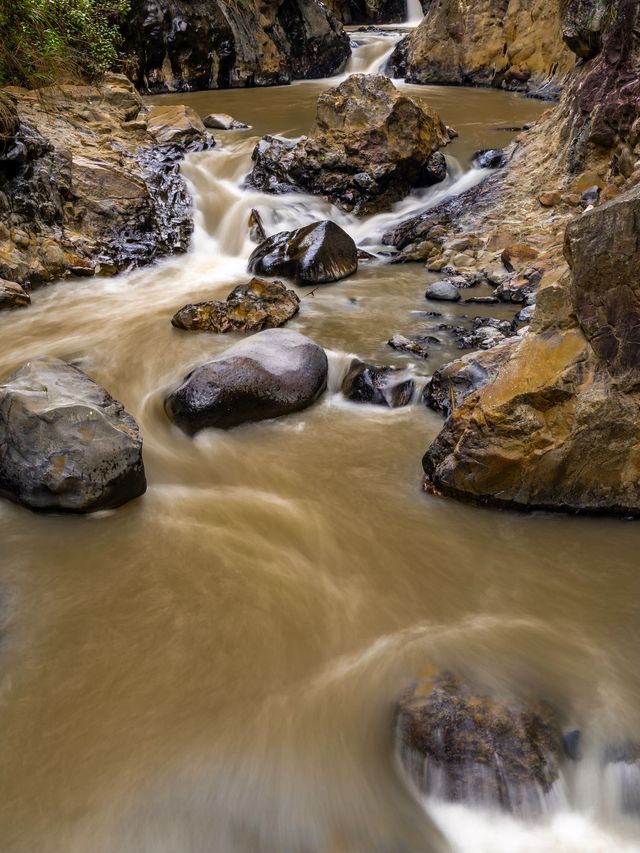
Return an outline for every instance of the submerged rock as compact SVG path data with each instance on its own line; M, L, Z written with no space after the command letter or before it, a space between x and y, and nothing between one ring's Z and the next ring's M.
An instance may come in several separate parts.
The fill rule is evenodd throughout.
M270 328L236 344L213 360L195 369L186 377L182 385L170 394L165 401L165 409L170 419L190 436L208 427L230 428L246 422L273 418L302 410L316 401L326 388L328 369L327 358L323 348L308 338L293 331Z
M31 300L29 295L22 286L14 282L10 282L0 278L0 310L5 310L28 306Z
M407 377L405 372L399 369L388 366L380 367L364 363L354 358L342 384L342 392L349 400L356 402L377 404L393 408L405 406L411 402L415 387L413 379Z
M237 286L227 297L225 301L208 301L186 305L175 314L171 322L174 327L186 330L196 330L223 333L232 331L241 332L256 332L264 329L282 326L299 311L300 300L293 290L287 289L282 282L253 278L249 283Z
M442 159L431 159L435 152L450 141L446 128L438 116L423 103L418 103L402 93L385 76L357 74L319 96L316 121L309 135L295 141L266 136L253 151L254 164L250 179L253 186L267 192L302 190L326 197L340 207L360 215L386 209L406 195L411 188L430 184L444 176Z
M0 494L16 502L38 510L86 513L116 507L144 493L146 484L142 455L142 442L136 422L117 401L79 369L55 358L39 358L26 363L0 387Z
M290 232L281 232L267 239L256 248L250 257L248 263L249 271L261 275L279 275L309 284L330 283L346 277L357 271L358 261L356 244L346 232L330 220L324 220Z
M561 734L556 716L552 709L542 703L524 706L516 702L508 703L466 684L451 673L443 672L419 682L400 702L398 708L398 735L404 763L418 787L427 794L455 802L468 802L485 806L498 805L507 811L529 814L539 810L541 801L558 777L561 754Z

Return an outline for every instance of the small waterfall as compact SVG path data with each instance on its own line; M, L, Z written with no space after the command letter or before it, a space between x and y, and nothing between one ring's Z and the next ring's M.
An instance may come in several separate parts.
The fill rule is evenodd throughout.
M424 14L420 0L407 0L406 4L407 10L407 16L406 23L412 26L417 26L422 21Z
M381 31L372 33L364 32L356 32L351 36L356 41L346 68L346 75L358 73L370 74L385 73L385 68L397 44L402 37L402 33L395 31Z

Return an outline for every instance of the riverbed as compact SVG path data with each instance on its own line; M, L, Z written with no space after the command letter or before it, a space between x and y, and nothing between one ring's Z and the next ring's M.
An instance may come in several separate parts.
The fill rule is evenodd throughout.
M598 768L600 749L640 733L640 676L637 665L640 532L634 522L538 513L519 514L468 507L421 492L421 457L443 422L419 401L398 411L348 403L338 389L352 357L401 366L422 386L435 368L460 354L452 337L437 328L475 315L513 316L506 306L436 305L423 298L430 276L421 264L389 265L380 236L390 225L476 183L484 174L470 163L474 150L507 145L517 127L536 118L546 105L503 92L437 87L401 86L436 109L460 135L446 150L450 175L444 185L415 192L390 212L360 220L305 195L267 196L243 187L255 141L266 132L295 137L310 127L318 94L340 78L285 87L165 96L165 102L188 103L200 113L228 112L252 126L248 131L216 134L216 149L188 156L182 168L193 196L195 231L190 253L112 279L68 280L35 292L30 310L0 319L0 360L3 376L32 356L49 354L74 361L125 405L141 426L149 490L144 497L112 512L85 517L40 516L5 501L0 503L2 658L0 670L0 848L3 853L417 853L452 849L474 853L602 853L640 850L638 823L623 814L612 779ZM331 217L376 257L345 281L315 289L298 288L302 311L289 325L328 349L331 387L316 406L287 418L187 437L168 423L162 398L193 367L226 349L238 337L186 333L170 327L172 313L188 302L222 297L247 277L249 211L258 208L268 233ZM421 799L406 781L395 756L393 702L427 660L465 672L505 692L542 695L561 707L572 727L583 730L583 761L560 784L536 823ZM350 70L379 70L399 33L360 34ZM439 336L426 361L398 353L385 343L392 334Z

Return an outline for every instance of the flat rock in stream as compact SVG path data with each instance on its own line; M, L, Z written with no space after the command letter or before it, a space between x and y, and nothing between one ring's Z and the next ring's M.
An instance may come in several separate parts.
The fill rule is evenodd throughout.
M85 513L116 507L146 492L146 482L142 456L142 441L137 424L123 406L79 369L58 359L48 357L35 359L23 365L0 388L0 495L37 510Z
M543 702L526 703L507 701L464 682L451 673L441 672L424 678L400 700L398 707L398 731L400 750L404 763L415 782L424 793L454 802L469 802L486 807L498 805L507 811L532 815L540 810L542 800L558 777L562 751L562 735L555 712Z
M414 380L407 376L406 371L389 366L377 366L364 363L358 359L354 359L342 383L342 393L350 400L354 402L375 404L395 408L408 405L412 398L415 387Z
M300 300L294 291L287 289L282 282L254 278L247 283L238 286L229 294L224 302L215 300L185 305L174 316L171 321L173 326L180 329L222 333L231 332L255 332L282 326L299 311Z
M249 125L237 120L228 114L222 113L215 113L207 116L202 120L205 127L213 129L226 130L237 130L249 128Z
M265 240L252 252L248 263L249 271L258 275L283 276L307 284L318 284L334 282L348 276L357 271L358 265L358 251L355 243L346 232L330 220L316 222L294 231L280 232Z
M205 428L214 427L226 429L247 422L273 418L302 410L316 401L326 388L328 369L327 357L322 347L299 333L282 329L268 329L236 344L211 361L197 368L187 375L182 385L170 394L165 401L165 408L169 418L185 432L192 435Z

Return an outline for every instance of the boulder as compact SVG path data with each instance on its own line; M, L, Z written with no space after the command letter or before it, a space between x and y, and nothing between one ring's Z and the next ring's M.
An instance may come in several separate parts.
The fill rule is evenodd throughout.
M16 283L0 279L0 310L12 309L21 307L25 307L30 304L31 300L29 295L22 286Z
M354 358L342 383L342 393L353 402L378 404L392 408L405 406L411 402L415 387L413 379L407 377L406 372L389 366L380 367L364 363Z
M437 369L423 390L423 402L430 408L448 417L452 411L461 405L467 397L479 390L496 377L499 370L508 359L518 342L516 338L510 338L488 350L468 354Z
M432 283L427 288L425 294L425 298L440 301L459 301L461 297L460 291L456 285L446 278Z
M225 130L236 130L249 128L249 125L246 124L235 119L230 115L223 113L215 113L207 115L203 120L203 123L206 128Z
M0 388L0 495L37 510L86 513L116 507L144 493L146 484L142 455L142 441L137 424L124 407L79 369L58 359L48 357L35 359L23 365Z
M183 105L151 105L147 118L147 127L148 131L158 144L172 147L182 151L201 150L214 144L202 121L193 108Z
M419 682L399 701L397 725L401 758L418 787L425 793L448 801L473 803L484 806L499 806L507 811L524 814L536 813L540 809L542 797L547 794L558 777L562 751L561 733L555 711L542 702L524 703L504 700L463 681L451 673L441 672Z
M431 109L403 94L385 76L358 74L351 76L336 88L323 93L318 100L315 124L309 135L293 141L266 136L253 151L254 164L250 179L253 186L267 192L302 190L325 197L341 208L362 215L387 209L415 187L429 184L442 177L442 160L429 160L435 152L450 141L445 125Z
M300 300L294 291L287 289L282 282L253 278L249 283L237 286L227 297L225 301L208 301L186 305L177 312L172 319L172 326L181 329L223 333L232 331L239 332L258 332L264 329L282 326L299 311Z
M248 265L249 271L257 275L284 276L305 284L318 284L334 282L348 276L357 271L358 265L357 248L355 243L349 235L332 221L324 220L290 232L280 232L267 239L254 250L249 259Z
M227 429L249 421L258 421L277 417L305 409L318 399L326 388L328 369L327 357L323 349L307 337L292 331L280 329L268 329L236 344L211 361L197 368L187 375L182 385L170 394L165 401L165 408L169 418L185 432L192 435L203 429L213 427Z

